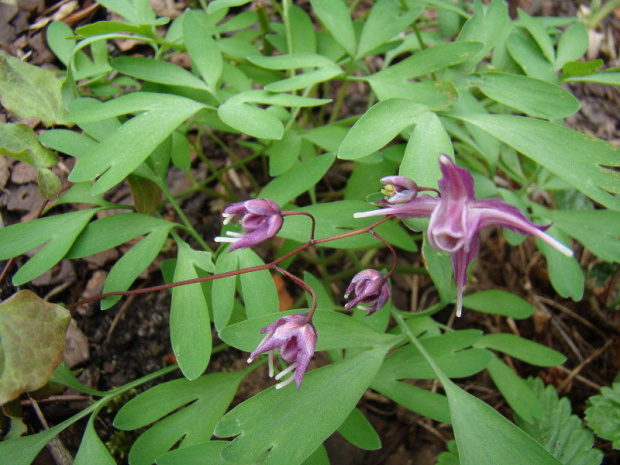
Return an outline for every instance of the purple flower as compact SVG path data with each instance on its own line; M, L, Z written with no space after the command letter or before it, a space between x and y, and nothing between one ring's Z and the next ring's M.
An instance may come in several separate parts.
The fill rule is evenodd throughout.
M268 199L254 199L232 204L225 208L222 214L224 218L224 224L228 224L235 216L242 215L241 224L244 234L228 231L227 234L230 237L216 237L215 242L228 242L234 244L230 247L230 251L251 247L275 236L282 226L283 220L280 208L276 203Z
M441 154L439 158L440 167L443 177L438 181L441 197L435 197L425 194L415 196L405 203L373 211L357 213L355 217L363 217L379 215L394 215L400 219L430 217L428 232L429 243L433 248L450 253L457 287L457 316L461 314L463 289L468 280L467 268L479 252L479 230L486 226L493 225L503 227L518 233L538 237L569 257L573 255L571 250L544 232L547 227L537 225L529 221L519 209L497 198L475 200L473 178L468 170L458 167L446 154Z
M412 180L403 176L388 176L381 179L381 182L386 185L381 191L387 198L379 203L401 204L405 203L413 199L417 196L419 189L417 184Z
M349 310L356 305L363 310L368 310L367 317L384 306L389 299L391 294L390 287L383 274L378 271L371 269L366 269L356 274L352 280L345 293L347 299L351 292L355 292L356 297L345 305L345 310Z
M273 366L274 349L279 348L281 357L291 365L277 375L274 379L278 380L294 370L294 375L276 385L277 390L295 381L299 390L310 361L314 353L317 339L317 333L315 328L308 320L308 313L300 313L283 317L262 329L260 334L268 333L256 349L251 353L248 363L252 362L260 353L269 352L269 376L273 377L274 373Z

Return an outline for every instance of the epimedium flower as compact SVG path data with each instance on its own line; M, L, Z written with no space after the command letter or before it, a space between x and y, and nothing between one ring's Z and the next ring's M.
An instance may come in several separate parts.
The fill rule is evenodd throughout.
M345 292L345 299L352 293L350 292L355 292L355 298L348 302L345 306L345 310L349 310L355 306L363 310L368 310L367 317L380 309L386 304L390 297L391 293L389 284L382 273L373 269L365 269L355 275Z
M222 214L226 226L234 217L241 216L241 225L244 232L243 234L230 231L227 232L227 237L220 236L215 238L215 242L228 242L234 244L230 247L230 251L247 248L260 243L275 236L281 228L283 222L283 218L280 207L274 201L267 199L254 199L232 204L225 208Z
M314 354L317 338L317 332L314 326L308 321L309 313L299 313L286 316L263 328L261 334L267 333L263 340L251 354L248 360L249 364L261 353L269 352L269 376L274 377L273 359L274 351L278 347L281 356L286 362L291 363L288 367L277 375L274 379L279 380L292 371L295 372L288 379L277 384L275 389L279 389L295 381L299 390L310 361Z
M474 199L474 182L471 173L466 169L458 167L447 155L441 154L439 158L440 167L443 177L438 181L440 196L436 197L426 194L415 195L405 202L378 210L358 213L354 217L364 217L380 215L393 215L401 219L430 217L427 234L429 243L434 249L450 253L457 290L457 316L461 315L463 290L468 280L467 269L479 252L479 229L492 225L503 227L521 234L534 236L546 242L567 256L572 256L572 250L544 232L549 226L539 226L528 220L518 208L497 198ZM388 185L394 185L393 177L388 177L381 180Z

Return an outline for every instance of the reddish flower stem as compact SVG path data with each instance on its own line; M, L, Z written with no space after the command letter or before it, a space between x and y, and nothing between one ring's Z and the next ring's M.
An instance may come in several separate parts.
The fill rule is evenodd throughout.
M73 308L85 304L101 300L107 297L118 296L128 296L160 291L180 286L194 284L263 270L277 269L279 264L291 257L307 249L312 246L325 243L336 240L371 232L377 226L393 218L392 214L383 218L364 228L330 237L317 240L313 239L314 233L314 225L312 229L312 236L309 241L271 262L265 264L211 275L192 279L134 290L110 292L87 298L66 306L66 308ZM313 225L315 221L312 215L303 212L295 212L295 214L301 214L312 217ZM292 212L285 212L291 215Z

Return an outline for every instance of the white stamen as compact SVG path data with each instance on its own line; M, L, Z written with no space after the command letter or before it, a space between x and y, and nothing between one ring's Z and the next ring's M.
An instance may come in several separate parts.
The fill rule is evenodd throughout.
M274 377L274 362L273 364L274 358L274 351L272 350L270 351L269 352L269 359L268 357L269 365L269 377L272 378Z
M297 368L297 362L295 362L292 364L284 370L277 375L275 377L276 380L278 380L282 378L284 376Z
M225 225L229 224L234 216L233 214L223 213L222 214L223 220L223 224Z
M234 243L238 241L240 239L238 238L227 237L217 236L219 237L215 237L214 240L215 242L226 243Z
M374 216L375 213L376 215L377 210L372 210L374 211L358 212L354 213L353 216L355 218L361 218L370 216Z
M294 376L290 376L287 380L284 381L277 384L276 383L275 389L278 390L284 387L293 382L295 378Z
M251 357L247 359L247 363L249 364L253 362L254 360L255 359Z

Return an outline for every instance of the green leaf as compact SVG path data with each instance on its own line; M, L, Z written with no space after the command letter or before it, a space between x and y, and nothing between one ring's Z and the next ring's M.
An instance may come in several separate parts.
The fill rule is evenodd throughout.
M61 306L44 301L31 291L22 290L0 304L0 352L2 356L0 363L0 406L16 398L22 393L36 390L45 385L61 362L65 345L65 332L71 318L70 313Z
M135 207L138 212L143 214L150 215L154 214L161 203L162 197L162 189L155 183L148 179L132 175L129 175L127 179L130 189Z
M601 394L590 397L587 402L587 407L585 411L585 417L588 427L592 429L596 435L611 442L614 449L620 449L620 383L616 382L612 387L605 386L601 388Z
M515 413L530 422L537 418L541 418L543 414L542 406L540 402L536 397L530 387L502 361L495 356L488 365L487 370L493 381Z
M230 465L230 463L221 457L221 451L230 443L227 441L209 441L194 445L173 450L163 455L159 456L156 460L157 465L178 465L199 464L201 463L211 465ZM234 465L260 465L260 462L246 462L242 463L238 462Z
M584 290L584 275L579 263L574 256L568 257L563 254L547 243L536 238L535 241L538 248L546 258L551 283L556 291L563 297L567 298L569 297L576 301L582 300ZM556 238L563 243L569 243L568 237L552 225L546 232Z
M436 250L429 245L426 232L424 234L424 240L422 250L423 257L430 275L437 290L440 296L440 300L445 303L450 302L456 298L456 286L454 281L453 270L449 254Z
M317 221L315 232L315 239L321 239L330 237L368 226L376 222L378 218L353 218L354 213L368 210L369 205L365 202L347 200L313 205L298 210L314 215ZM416 245L407 232L396 222L386 222L375 228L376 232L390 243L410 252L416 250ZM290 239L303 243L308 240L310 233L310 222L308 218L302 215L292 215L287 217L278 235ZM332 248L362 248L376 246L380 246L381 242L369 234L360 234L350 237L326 242L325 246Z
M147 234L161 227L171 228L178 225L175 223L141 214L137 213L127 213L107 216L88 224L83 230L67 254L65 258L80 258L98 253L120 245L144 234Z
M234 307L237 276L231 276L231 277L216 279L212 282L211 303L215 327L219 331L226 327L229 321ZM238 262L238 253L230 253L226 250L219 255L216 262L214 273L219 274L225 272L239 269Z
M579 21L566 29L561 36L557 48L557 52L555 62L555 70L558 71L562 69L567 63L578 60L586 53L589 44L589 40L587 28L584 22Z
M137 25L142 24L152 24L157 22L155 14L151 8L148 0L103 0L99 2L107 9L113 11L129 21L129 22Z
M338 429L338 432L349 442L359 448L366 450L376 450L381 448L381 440L377 433L361 411L357 408L354 408Z
M450 377L465 377L477 373L486 367L492 358L492 353L484 349L479 349L471 346L483 335L479 330L461 330L426 339L420 341L427 351ZM390 354L386 359L377 377L385 377L389 379L434 379L437 375L422 353L414 345L407 345Z
M436 187L441 174L437 161L439 154L444 153L454 158L454 149L450 137L438 116L433 112L426 112L417 117L417 123L408 141L403 159L400 166L399 174L416 180L419 186Z
M172 225L163 225L155 229L123 255L114 265L106 278L103 293L122 291L126 291L140 275L155 259L159 254L167 239ZM121 296L106 297L101 302L101 309L105 310L116 304L121 298Z
M356 60L366 56L375 49L397 36L402 32L423 12L421 7L403 10L402 5L398 0L380 0L374 4L364 24L356 56Z
M269 175L273 177L279 176L293 167L296 163L301 152L301 146L302 140L299 135L290 131L284 133L282 140L275 140L266 152L269 157Z
M100 175L93 187L93 195L104 192L120 182L146 159L180 124L205 106L195 101L169 94L158 94L143 92L136 92L107 102L89 111L74 111L67 115L67 119L79 123L96 122L125 114L140 113L126 122L117 130L104 139L96 148L77 162L69 177L72 182L80 182L89 181Z
M606 167L618 166L618 148L609 143L548 122L524 117L508 115L470 115L457 118L479 127L535 161L586 195L611 209L620 210L620 198L609 193L619 193L620 173Z
M193 63L206 83L211 93L215 93L219 81L222 74L223 66L223 61L222 54L217 44L210 34L207 24L207 17L202 11L196 10L186 10L183 16L183 38Z
M188 71L171 63L149 58L141 57L120 57L111 61L111 66L116 70L126 75L146 81L169 85L173 85L203 90L209 90L208 86L201 80Z
M493 0L490 4L486 5L478 0L474 2L474 13L466 23L464 24L458 37L456 42L471 41L483 43L483 47L473 54L463 63L451 69L446 70L443 77L444 80L460 79L468 74L489 52L495 45L504 33L509 21L508 11L506 3L502 0Z
M279 304L278 295L273 278L269 270L262 270L250 273L246 273L239 276L240 285L246 312L248 318L253 318L271 314L279 308ZM235 251L238 256L239 268L246 268L263 265L264 263L260 257L250 249Z
M272 113L258 107L250 104L229 99L218 107L217 114L224 123L241 132L257 138L270 139L278 139L282 138L284 131L284 127L280 119Z
M343 1L339 0L311 0L310 2L314 12L325 28L331 35L346 51L351 56L355 56L356 43L356 39L352 21L347 7Z
M460 465L459 454L456 446L456 442L453 440L449 440L447 443L448 450L441 453L437 458L438 459L436 465Z
M508 38L506 45L508 51L513 59L523 70L527 76L540 79L554 83L559 81L552 64L543 55L538 45L532 37L524 37L517 33L512 33Z
M515 421L520 428L541 444L564 465L599 465L603 458L603 453L596 449L592 449L594 438L593 434L588 430L583 428L581 420L575 415L571 415L571 408L570 401L566 398L558 399L558 395L553 386L545 387L539 378L530 378L527 382L542 403L544 415L539 419L529 423L516 415ZM539 463L534 460L528 463Z
M333 154L323 154L299 165L274 179L265 186L261 191L258 197L271 199L280 205L284 205L315 186L333 164L335 157Z
M535 308L526 301L511 293L499 290L487 290L468 295L463 297L463 307L469 308L480 312L500 315L517 319L523 319L528 318L535 313Z
M97 434L94 427L94 423L96 416L95 414L91 415L87 424L76 456L74 461L74 465L114 465L116 462Z
M56 153L46 149L40 144L34 131L27 125L20 123L14 124L4 124L0 126L0 155L7 156L26 163L36 168L48 168L55 165L58 161L58 157Z
M601 72L599 73L582 75L568 78L564 79L564 82L594 82L602 84L620 86L620 72Z
M214 0L209 3L207 10L207 14L212 14L219 10L226 8L244 5L250 2L252 0Z
M460 64L466 61L479 53L483 46L482 42L462 41L442 43L415 53L401 61L386 68L366 78L371 84L381 81L388 81L399 83L415 78L428 75L443 69Z
M316 347L317 351L348 348L370 347L374 345L386 344L395 339L392 335L376 332L366 324L347 315L325 310L317 310L313 319L313 323L319 334ZM284 312L275 312L255 318L251 318L224 328L220 333L220 339L240 350L252 353L264 337L259 331L283 316L307 311L307 309L298 309Z
M432 392L407 383L388 378L380 375L375 378L371 384L371 388L379 392L406 408L421 415L443 423L451 423L448 400L444 395Z
M512 334L506 333L486 334L473 345L476 347L485 348L499 351L513 357L534 365L549 367L560 365L566 361L566 357L562 354L554 350L530 340L522 338Z
M39 188L44 198L51 199L55 197L61 191L61 183L57 176L50 170L46 168L55 165L58 160L57 154L46 149L40 144L34 132L30 127L20 123L15 124L6 124L0 125L0 155L4 155L29 164L37 169Z
M279 464L296 465L300 464L315 451L329 435L341 425L353 409L375 375L389 346L381 346L374 349L365 351L336 363L312 371L306 374L301 389L297 390L295 386L289 385L279 391L271 387L239 405L222 418L215 431L216 437L237 437L221 452L224 458L232 462L255 461L267 454L264 464L269 465ZM290 425L304 425L304 434L299 434L299 430ZM281 421L284 415L288 421Z
M61 94L61 82L52 71L35 66L11 56L0 50L0 101L7 110L21 119L32 117L38 117L47 127L57 124L65 124L62 117L66 112L63 105Z
M65 66L69 66L75 45L76 39L70 27L61 21L52 21L47 28L46 33L46 37L47 43L50 49Z
M200 284L192 284L173 288L170 318L170 335L172 348L180 368L186 378L192 380L198 378L205 370L209 362L212 346L211 326L210 322L208 304ZM193 251L187 243L179 239L177 239L178 253L174 276L174 282L198 278L196 266L202 267L203 256L206 252Z
M122 430L135 430L153 423L135 442L129 453L129 462L133 465L149 465L156 461L160 463L158 458L167 452L180 442L178 450L183 450L188 447L203 443L211 438L216 424L226 411L247 371L235 373L216 373L202 376L195 380L179 379L159 384L132 399L119 410L114 419L114 426Z
M69 250L74 242L91 218L99 209L98 208L77 211L49 217L40 218L29 222L16 224L0 229L0 259L5 259L15 257L46 243L14 276L12 281L16 285L21 285L35 278L51 268L61 260Z
M520 8L518 12L519 18L519 23L527 29L538 45L546 59L551 63L555 63L555 55L552 41L543 24L543 18L534 18L530 16L522 10Z
M427 110L426 107L404 99L388 99L378 103L365 113L349 131L339 148L338 157L345 159L357 159L368 155L380 149L394 139L401 131L414 124L418 116Z
M558 85L530 77L494 72L482 74L478 79L472 81L487 97L534 117L550 119L560 119L571 115L578 111L580 106L579 101L569 92Z

